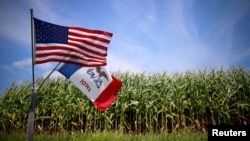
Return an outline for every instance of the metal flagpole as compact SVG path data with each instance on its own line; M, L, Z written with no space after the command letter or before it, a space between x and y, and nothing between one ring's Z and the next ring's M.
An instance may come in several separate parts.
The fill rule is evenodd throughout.
M31 19L31 37L32 59L32 91L30 101L28 117L27 124L26 137L26 141L32 141L34 129L34 125L35 113L36 102L38 87L35 83L34 66L35 63L33 62L35 61L34 58L34 33L33 14L33 9L30 9ZM57 68L60 64L59 62L57 65L50 73L41 84L42 85Z
M33 9L30 9L31 19L31 40L32 46L31 44L32 48L32 91L30 101L28 117L27 123L26 140L27 141L32 141L34 125L35 109L36 103L37 91L37 87L35 83L34 70L34 40L33 31L34 33L33 28Z

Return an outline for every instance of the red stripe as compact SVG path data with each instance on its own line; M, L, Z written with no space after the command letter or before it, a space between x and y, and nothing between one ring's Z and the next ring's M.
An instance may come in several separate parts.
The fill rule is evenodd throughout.
M71 40L86 44L95 48L101 49L106 51L107 49L107 47L105 46L101 46L103 45L96 44L93 42L87 40L79 39L72 38L68 37L68 44L70 44L69 40ZM83 47L85 46L83 45L82 45Z
M99 62L105 62L105 60L101 59L98 60L90 58L82 57L77 55L64 53L56 52L52 52L50 53L36 54L36 58L40 58L52 56L53 57L58 56L65 57L69 57L73 59L83 60L84 61ZM68 60L66 59L60 59L63 60Z
M118 79L116 77L112 76L112 81L104 91L99 95L97 99L93 102L96 107L97 107L99 111L103 111L110 107L112 103L113 103L116 98L119 91L122 85L122 82Z
M112 37L113 34L109 32L98 30L93 30L80 27L69 27L69 29L73 29L85 32L97 34L105 35L109 37Z
M97 37L95 36L89 35L85 35L72 32L69 32L68 35L74 36L82 38L87 38L92 39L103 42L109 44L110 42L110 40L102 38Z
M100 53L100 52L89 49L81 45L74 43L70 43L69 41L68 45L69 45L80 48L83 50L91 53L94 54L105 57L106 55L107 57L107 53Z
M88 49L85 48L79 45L77 45L77 46L72 43L72 47L74 45L77 49L67 47L63 46L52 46L38 47L40 46L36 47L36 49L37 51L42 50L40 51L45 50L56 50L58 49L68 51L75 52L79 53L88 57L94 58L98 58L99 57L94 57L90 55L84 53L80 51L80 50L84 51L100 56L100 58L103 58L107 56L107 54L102 53ZM79 50L77 50L78 48Z
M40 61L36 61L36 64L41 64L51 62L60 62L74 64L82 66L90 67L101 66L105 66L108 64L106 63L98 64L94 64L90 62L88 64L86 63L82 63L82 61L76 62L68 60L64 60L53 58L44 60Z

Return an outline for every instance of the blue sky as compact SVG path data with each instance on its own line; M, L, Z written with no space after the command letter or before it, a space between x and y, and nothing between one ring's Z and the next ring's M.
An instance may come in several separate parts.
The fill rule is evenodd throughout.
M1 0L0 5L0 50L0 67L1 71L0 88L0 94L13 83L32 82L31 57L30 8L33 8L35 17L42 20L56 24L66 26L78 26L93 29L105 30L114 33L109 47L107 60L108 66L112 72L116 71L145 72L159 72L166 71L171 73L176 71L183 72L189 70L198 70L202 68L230 68L230 66L243 66L246 70L250 69L250 0L90 0L28 0L24 1L18 0ZM35 78L45 76L54 68L57 63L48 63L35 66ZM50 77L55 77L61 74L56 72Z

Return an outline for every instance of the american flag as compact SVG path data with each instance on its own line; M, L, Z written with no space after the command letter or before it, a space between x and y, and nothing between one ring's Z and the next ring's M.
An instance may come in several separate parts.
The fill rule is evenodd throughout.
M106 61L107 51L113 34L105 31L97 30L92 30L80 27L70 27L62 26L46 22L36 18L34 18L35 38L35 64L40 64L50 62L60 62L74 64L78 65L91 67L92 66L103 66L107 65Z

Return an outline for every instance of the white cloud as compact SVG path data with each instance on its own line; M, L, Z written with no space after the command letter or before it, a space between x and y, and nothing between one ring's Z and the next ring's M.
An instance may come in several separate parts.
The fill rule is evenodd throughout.
M46 18L47 21L56 21L56 12L57 14L56 10L58 10L53 8L54 4L49 1L45 0L42 1L30 1L30 5L32 5L33 11L33 12L34 17L44 20L46 20L42 18Z
M107 65L109 69L113 72L118 72L116 71L124 72L128 71L131 72L140 72L142 71L142 67L141 69L140 63L136 62L136 60L126 59L128 58L123 58L118 55L113 54L109 54L108 59L108 65Z
M56 62L50 62L52 63L47 63L36 65L35 73L37 78L56 79L59 77L65 77L58 72L59 71L54 70L58 63Z
M165 7L164 16L165 14L165 19L163 19L166 25L166 27L170 28L171 31L175 32L175 34L178 34L178 37L185 38L191 40L195 37L196 37L195 33L196 35L197 30L194 23L193 22L192 7L193 1L173 0L163 3L163 4Z
M43 70L47 70L52 69L53 65L53 63L44 63L42 64L38 64L34 66L37 68Z
M47 78L52 79L57 79L58 77L62 78L65 78L62 74L57 71L53 71L53 73L50 72L53 70L48 70L50 71L47 71L41 75L43 78L49 77Z
M121 27L125 25L130 25L132 29L133 28L142 31L146 31L150 29L150 28L157 19L156 20L155 5L155 1L153 0L147 0L143 1L143 3L140 1L121 1L111 0L111 2L110 3L114 10L117 17L119 17L118 23L115 23Z
M147 65L149 60L152 59L152 54L155 54L152 52L152 48L149 46L143 45L139 42L141 41L134 40L133 37L127 36L123 34L120 34L119 38L115 39L115 42L113 42L114 49L112 46L109 50L110 53L109 53L107 57L108 65L112 70L127 71L138 72L146 70L145 65Z
M25 69L23 68L30 67L32 64L32 59L31 58L27 58L19 61L14 62L13 65L13 66L20 69Z
M26 45L26 46L30 48L31 44L31 29L30 12L30 8L33 8L33 15L38 18L47 20L48 21L58 21L59 19L57 15L56 9L54 9L50 1L31 1L33 0L27 1L14 1L14 2L10 0L10 1L1 2L0 7L0 18L2 19L0 25L0 35L21 43ZM66 21L71 21L71 19L67 19ZM63 20L63 17L59 18Z

